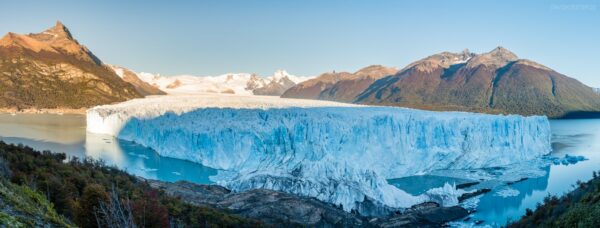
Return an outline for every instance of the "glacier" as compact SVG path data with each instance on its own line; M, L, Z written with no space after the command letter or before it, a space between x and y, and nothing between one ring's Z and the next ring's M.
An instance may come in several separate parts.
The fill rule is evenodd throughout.
M503 166L537 158L550 153L550 127L547 118L542 116L493 115L458 112L436 112L394 107L367 106L315 100L287 99L277 97L212 94L153 96L112 105L98 106L87 110L87 131L109 135L138 143L153 149L162 156L187 160L220 170L218 175L212 177L216 183L236 191L258 188L266 188L311 197L342 206L344 210L360 209L362 203L369 202L383 207L406 208L422 202L443 200L442 205L456 204L457 190L449 186L417 196L411 195L387 183L387 179L420 174L447 169L470 169Z

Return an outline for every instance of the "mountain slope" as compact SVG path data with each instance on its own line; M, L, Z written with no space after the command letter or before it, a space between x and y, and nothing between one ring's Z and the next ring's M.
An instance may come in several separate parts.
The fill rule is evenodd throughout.
M376 80L386 76L395 74L398 70L394 68L390 68L379 65L372 65L359 70L355 73L341 72L324 73L316 78L301 83L284 92L281 97L288 98L299 98L310 99L331 100L349 102L353 101L356 96L363 91Z
M156 87L153 86L140 79L138 76L138 74L126 68L118 66L110 65L114 72L125 81L133 85L137 92L143 96L154 95L166 95L166 93Z
M504 48L499 47L489 52L479 55L466 52L460 53L443 53L431 56L411 64L395 75L378 80L355 99L357 103L401 106L435 110L454 110L499 113L509 113L527 115L546 115L550 117L560 117L570 112L581 111L600 111L600 96L589 87L576 80L561 74L549 68L529 60L519 59L515 54Z
M55 26L41 33L23 35L12 33L6 34L0 41L0 107L7 108L80 108L128 100L140 96L133 86L119 78L112 69L102 64L100 60L84 46L79 44L72 36L68 29L58 21Z

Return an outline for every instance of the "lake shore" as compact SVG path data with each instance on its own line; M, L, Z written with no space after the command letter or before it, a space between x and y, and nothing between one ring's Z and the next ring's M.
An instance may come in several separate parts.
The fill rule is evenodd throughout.
M25 109L9 108L0 108L0 114L60 114L76 114L85 115L87 110L86 108L75 109L69 108L44 109L29 108Z

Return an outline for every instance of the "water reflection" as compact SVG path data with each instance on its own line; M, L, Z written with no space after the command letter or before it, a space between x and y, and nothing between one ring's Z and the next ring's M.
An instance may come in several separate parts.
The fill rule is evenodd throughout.
M130 173L146 178L170 181L185 180L197 183L211 183L209 177L217 174L217 170L196 163L170 158L162 157L152 150L134 143L116 139L110 136L87 133L85 129L85 117L81 115L24 114L19 114L14 116L7 114L0 114L0 140L10 143L26 145L38 150L47 150L66 153L70 157L90 157L103 160L108 164L116 166Z
M600 170L600 119L588 119L586 120L551 120L553 151L551 156L562 157L566 154L585 156L588 160L572 165L552 165L546 168L547 174L542 177L529 179L515 184L510 187L520 191L519 195L512 197L502 197L497 195L497 189L481 197L477 207L477 211L473 216L474 219L483 220L487 224L498 226L503 226L509 221L513 221L518 219L525 214L527 208L534 209L539 202L540 204L547 195L562 195L573 189L573 186L577 180L589 180L592 176L592 172Z
M508 218L520 218L524 212L529 202L540 202L545 195L541 194L547 189L550 170L550 166L544 168L546 175L536 178L532 178L506 186L500 187L487 194L486 194L479 198L478 211L474 217L479 220L482 220L489 224L493 224L498 226L505 225ZM517 195L503 196L498 192L507 188L518 191Z

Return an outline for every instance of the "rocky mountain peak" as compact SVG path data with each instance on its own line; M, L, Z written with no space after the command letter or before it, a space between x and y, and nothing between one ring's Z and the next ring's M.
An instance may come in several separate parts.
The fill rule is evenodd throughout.
M52 27L41 33L53 36L53 38L65 38L71 40L73 40L73 38L69 30L62 22L58 21L57 21L54 27Z
M277 70L273 75L273 79L274 81L278 81L284 78L289 78L289 73L285 70Z
M441 68L448 68L453 65L458 64L465 63L477 55L473 53L466 49L459 53L448 52L444 52L429 56L425 58L408 65L405 69L415 69L419 71L430 72L436 69Z
M509 50L503 47L499 46L491 51L477 56L472 59L466 66L472 68L481 65L497 67L497 68L502 67L511 62L518 60L518 56Z
M33 33L26 35L51 47L58 50L62 50L62 51L75 56L80 59L93 62L98 65L102 65L102 62L92 53L84 46L78 43L78 41L73 38L68 28L58 20L54 26L40 33Z

